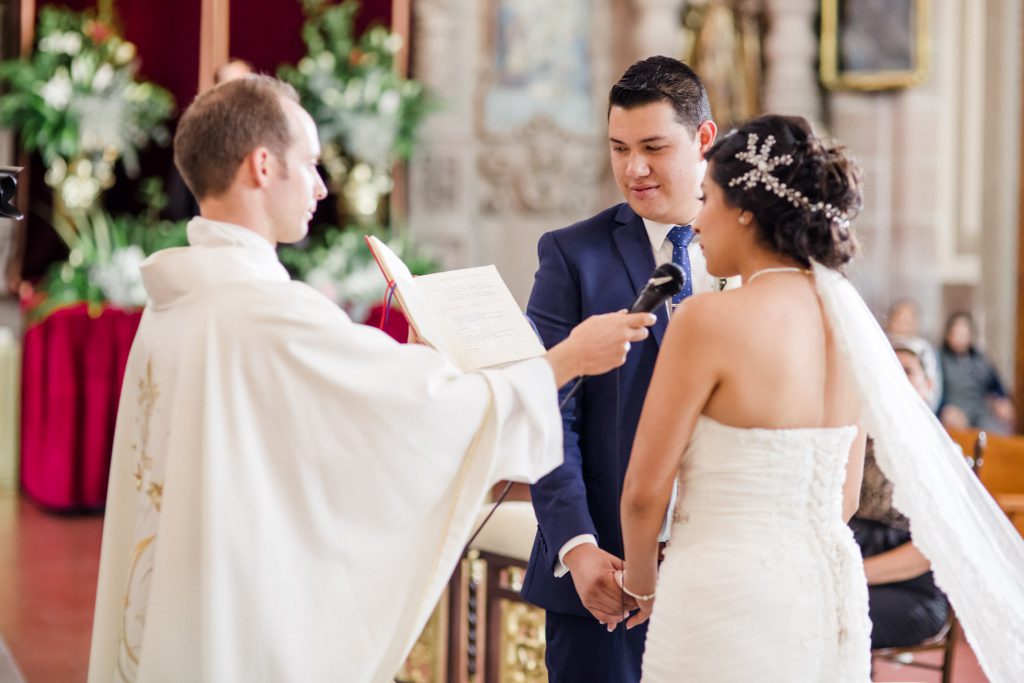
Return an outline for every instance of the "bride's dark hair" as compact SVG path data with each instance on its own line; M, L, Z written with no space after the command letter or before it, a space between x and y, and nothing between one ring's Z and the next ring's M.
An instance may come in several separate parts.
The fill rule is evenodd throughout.
M706 154L711 179L723 189L727 203L750 212L756 221L759 241L774 252L794 259L808 268L812 259L828 267L839 268L851 260L856 250L856 242L850 230L850 222L862 206L860 170L841 147L829 147L815 136L806 120L795 116L766 115L750 120L718 141Z

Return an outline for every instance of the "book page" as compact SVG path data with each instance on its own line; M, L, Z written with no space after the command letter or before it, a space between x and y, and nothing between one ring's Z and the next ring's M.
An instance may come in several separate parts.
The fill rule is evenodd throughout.
M494 266L490 265L432 274L415 278L420 297L429 306L450 350L452 361L465 371L512 362L542 355L546 351Z
M417 285L418 278L414 278L405 263L382 241L374 236L367 236L366 241L386 278L395 283L395 295L401 305L406 318L417 334L422 340L451 359L453 353L446 343L442 329L438 325L435 315L431 310L430 303L423 299Z

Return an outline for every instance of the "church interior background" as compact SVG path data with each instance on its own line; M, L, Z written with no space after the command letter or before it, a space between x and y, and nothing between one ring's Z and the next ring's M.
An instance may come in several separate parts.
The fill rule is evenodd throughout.
M0 165L24 166L17 199L26 220L0 222L0 473L0 680L83 680L106 476L102 465L74 464L84 451L105 453L119 378L141 303L133 269L145 252L180 241L183 213L174 214L177 188L167 143L177 115L229 59L244 59L258 71L286 75L320 123L331 195L318 212L310 242L281 253L287 267L361 319L379 319L384 283L359 245L364 231L384 234L418 272L494 263L522 306L533 282L538 237L620 201L609 170L605 132L607 90L629 63L654 53L682 57L705 78L720 131L761 111L800 114L851 149L866 174L865 210L854 223L862 253L850 276L880 320L900 298L918 302L921 334L938 346L947 314L967 309L978 321L980 344L1012 391L1024 381L1023 298L1024 162L1022 139L1024 12L1020 0L693 0L367 0L346 2L301 0L180 0L169 4L136 0L0 0L0 124ZM543 615L516 599L534 525L528 502L511 502L467 557L398 680L542 681ZM28 114L11 103L20 90L36 92L39 120L75 105L80 124L26 125ZM90 90L75 85L77 73L54 64L90 49L95 52ZM967 652L954 680L985 680ZM112 131L107 87L125 98ZM12 76L18 59L35 68L35 82ZM881 667L878 680L907 680L907 670ZM1024 457L1018 456L1015 482L1024 495ZM65 448L68 471L54 475ZM321 39L303 42L303 26ZM55 476L65 488L53 494Z

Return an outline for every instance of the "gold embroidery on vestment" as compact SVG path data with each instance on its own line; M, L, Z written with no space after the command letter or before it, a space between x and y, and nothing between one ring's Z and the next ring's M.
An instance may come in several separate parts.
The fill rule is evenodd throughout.
M147 359L145 377L138 381L137 413L142 418L139 427L139 441L130 446L137 458L133 474L135 489L145 496L143 505L148 504L152 509L142 514L159 514L162 505L163 483L154 480L152 470L154 461L149 453L152 418L161 392L158 384L154 381L152 359ZM121 627L118 641L117 674L125 681L134 681L139 661L141 636L138 643L129 643L129 614L133 605L133 592L145 581L152 570L151 551L149 562L142 562L147 550L154 544L156 537L154 533L138 541L133 550L123 601ZM141 634L145 618L145 605L141 604L141 611L134 616L139 628L134 632Z

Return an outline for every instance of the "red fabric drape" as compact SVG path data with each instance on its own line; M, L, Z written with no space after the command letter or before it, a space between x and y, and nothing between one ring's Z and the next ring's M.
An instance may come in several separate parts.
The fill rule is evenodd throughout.
M126 311L114 308L103 308L98 317L91 317L85 304L58 311L26 330L23 349L21 481L24 491L39 504L50 509L64 511L98 509L104 506L117 407L128 353L141 316L141 311Z
M398 341L403 343L407 342L409 325L402 312L394 309L389 312L387 321L382 330ZM385 309L384 304L378 304L371 309L364 323L373 327L380 328L380 322Z

